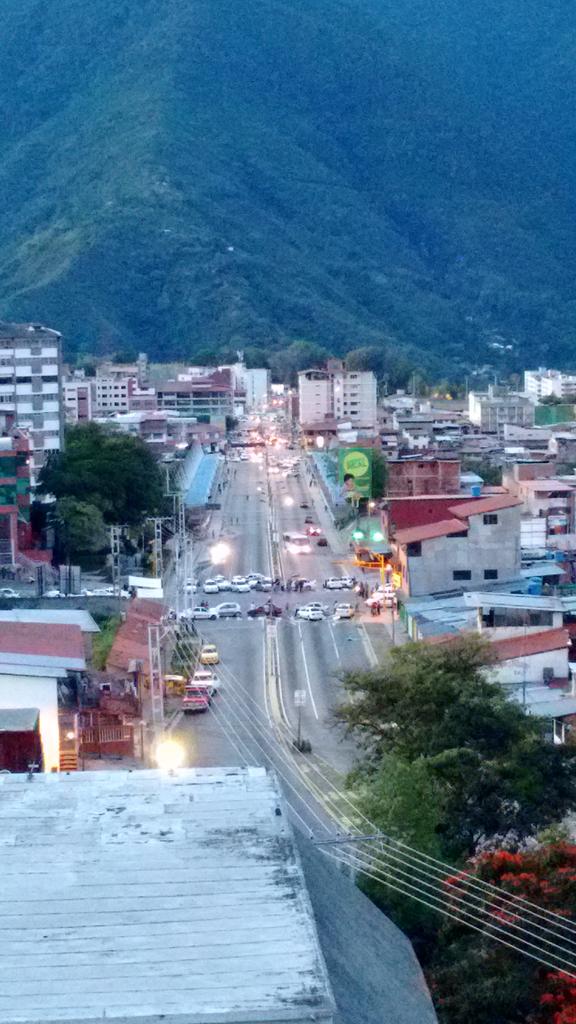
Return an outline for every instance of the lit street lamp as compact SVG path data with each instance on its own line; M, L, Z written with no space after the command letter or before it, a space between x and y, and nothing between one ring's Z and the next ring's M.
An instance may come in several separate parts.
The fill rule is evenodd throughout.
M210 548L210 557L213 564L218 565L223 563L231 556L231 550L230 545L225 542L218 542Z

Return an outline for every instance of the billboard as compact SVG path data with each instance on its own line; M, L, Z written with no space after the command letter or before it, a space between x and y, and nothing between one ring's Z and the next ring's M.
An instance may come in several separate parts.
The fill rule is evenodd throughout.
M354 447L352 448L339 448L338 455L339 481L343 498L352 503L358 503L362 498L371 498L372 488L372 471L373 449Z

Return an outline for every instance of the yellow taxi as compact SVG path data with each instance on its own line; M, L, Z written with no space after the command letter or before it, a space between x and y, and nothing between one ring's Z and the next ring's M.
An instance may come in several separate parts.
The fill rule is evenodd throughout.
M214 644L204 644L201 650L199 660L202 665L211 665L218 664L220 660L218 650Z

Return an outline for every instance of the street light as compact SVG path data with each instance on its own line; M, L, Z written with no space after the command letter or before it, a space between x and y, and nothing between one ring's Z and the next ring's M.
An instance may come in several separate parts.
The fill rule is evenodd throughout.
M173 740L168 739L160 742L157 746L155 752L155 759L157 764L160 769L172 772L184 764L185 754L183 746L179 743Z
M210 548L210 557L213 564L216 565L224 563L231 555L231 550L230 545L225 542L219 542Z
M283 503L285 507L292 507L294 504L294 498L288 495L283 498Z

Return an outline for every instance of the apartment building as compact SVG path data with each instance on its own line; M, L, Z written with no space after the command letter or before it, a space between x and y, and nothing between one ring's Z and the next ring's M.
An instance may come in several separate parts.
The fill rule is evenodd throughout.
M559 370L541 368L524 372L524 393L535 404L548 397L554 397L568 402L576 400L576 375L563 373Z
M61 333L38 324L0 323L0 412L12 417L15 426L29 433L31 448L31 483L35 484L40 470L48 454L61 448L63 437L62 371L61 364Z
M375 431L377 423L377 387L375 375L370 371L347 371L340 360L329 360L325 370L308 370L298 373L299 421L302 427L320 426L328 420L350 423L353 428L359 428Z
M84 423L89 421L93 418L95 385L93 379L86 378L63 382L63 398L66 420L70 423Z
M115 374L111 376L98 375L94 380L95 410L97 415L107 415L128 412L130 408L130 395L132 386L136 384L136 379Z
M158 410L169 410L197 418L199 422L211 422L215 419L221 419L234 414L234 383L232 373L228 367L195 378L187 374L181 375L182 379L165 381L157 387Z
M485 392L470 392L468 413L471 423L479 428L484 432L502 435L505 424L513 424L524 427L530 428L534 426L534 403L524 395L508 391L492 386Z

